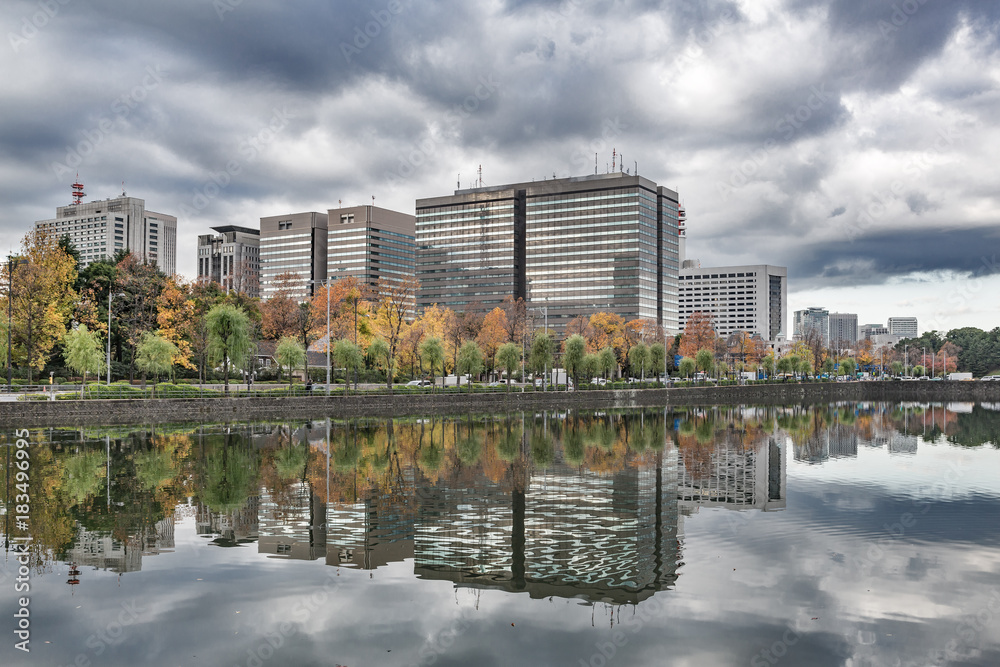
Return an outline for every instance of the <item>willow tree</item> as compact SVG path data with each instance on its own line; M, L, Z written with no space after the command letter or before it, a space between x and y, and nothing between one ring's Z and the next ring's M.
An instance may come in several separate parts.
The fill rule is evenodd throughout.
M157 383L161 373L169 372L173 366L173 362L178 350L174 344L165 338L157 334L148 332L141 337L136 356L136 366L143 372L143 386L145 382L147 373L152 373ZM155 398L155 385L152 393Z
M511 378L521 361L522 355L522 351L521 347L515 343L505 343L499 347L496 354L497 364L506 371L507 377L507 390L510 391Z
M433 336L422 341L419 348L421 357L427 362L430 370L431 382L432 388L434 384L435 374L435 368L442 364L442 375L444 375L443 363L445 356L444 347L441 338Z
M76 330L71 330L64 338L64 357L68 367L83 375L83 381L81 385L81 399L83 398L86 385L86 380L88 372L99 373L104 369L104 355L99 341L95 332L89 331L86 326L81 324Z
M241 308L228 304L220 304L213 307L206 316L206 322L208 334L208 358L213 363L221 363L224 371L225 393L229 394L229 364L240 365L252 349L249 318Z
M289 380L289 389L292 389L293 379L293 370L299 363L305 363L307 358L306 351L296 339L289 336L283 336L276 347L275 357L279 364L279 377L280 375L280 366L284 366L288 368Z

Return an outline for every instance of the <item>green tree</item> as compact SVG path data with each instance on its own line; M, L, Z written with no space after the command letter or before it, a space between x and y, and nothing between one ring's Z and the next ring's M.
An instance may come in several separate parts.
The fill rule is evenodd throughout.
M440 337L432 336L421 342L419 348L422 359L426 360L430 368L431 382L432 386L434 385L435 373L435 369L439 366L443 364L445 355L443 343ZM442 366L442 376L444 371Z
M230 365L239 366L252 348L249 319L242 309L229 304L220 304L213 307L206 316L208 339L208 357L211 363L221 363L223 367L226 396L229 394L229 375Z
M600 358L598 353L585 354L582 364L582 372L588 383L591 381L591 378L595 378L600 371Z
M712 351L702 347L696 354L695 359L696 365L698 370L704 372L706 375L711 373L714 367L714 355Z
M553 364L553 344L551 339L547 333L543 332L538 332L534 338L529 355L529 364L533 372L537 374L542 374L543 378L543 389L548 382L548 378L544 377L547 373L548 368Z
M690 357L683 357L679 366L679 372L682 377L690 378L697 368L697 364L696 360Z
M297 365L306 361L306 351L299 342L295 338L286 335L280 339L275 351L275 357L279 364L279 380L282 366L288 368L289 382L289 390L293 385L293 370Z
M902 374L903 370L903 363L899 361L892 361L890 365L891 370L893 375L898 376Z
M650 368L654 370L656 375L659 376L660 372L663 372L665 378L667 374L666 363L667 358L666 353L666 349L663 343L657 342L650 346Z
M644 381L646 368L650 361L651 356L649 347L644 343L640 342L631 347L628 354L630 369L633 374L637 367L640 371L640 380Z
M140 340L136 355L136 365L143 373L143 381L144 385L147 373L152 373L157 383L159 379L159 375L170 371L173 365L173 360L177 352L176 346L161 336L147 331ZM152 393L155 398L155 385Z
M848 358L840 361L840 368L844 375L849 376L853 378L855 376L856 368L856 364L853 358Z
M761 360L761 364L768 378L773 377L776 369L776 361L774 355L768 355Z
M507 390L510 391L511 378L521 361L522 353L521 347L515 343L505 343L499 347L496 354L497 364L506 371L507 377Z
M478 375L482 371L484 362L483 354L478 345L473 339L465 342L459 350L458 359L458 371L459 383L462 375L467 373L474 377ZM469 390L471 394L473 382L470 377L469 386Z
M567 373L571 374L575 385L579 384L579 375L583 368L583 364L586 353L586 342L582 335L578 334L574 334L568 338L564 342L562 363Z
M834 362L832 358L828 356L823 362L822 367L823 372L829 374L833 374L834 368Z
M617 360L614 351L611 347L604 347L599 353L599 366L602 373L606 380L610 379L608 374L612 374L617 364Z
M94 332L89 331L86 326L81 324L78 329L69 331L64 338L64 358L67 366L83 375L83 382L81 386L81 400L84 396L87 373L99 373L103 370L105 363L104 355L101 348L101 343Z
M776 368L777 371L782 374L786 374L794 372L796 364L793 364L793 360L791 356L786 356L781 358L777 361ZM787 381L787 377L783 379Z
M376 366L385 372L387 388L390 394L392 393L393 367L393 360L392 351L387 341L381 338L376 338L369 346L368 351L368 355L374 362Z
M336 342L332 350L332 357L337 366L345 368L345 394L350 385L349 380L350 372L355 370L355 378L357 378L357 371L364 365L364 359L360 348L350 340L342 339ZM357 380L354 387L357 391Z

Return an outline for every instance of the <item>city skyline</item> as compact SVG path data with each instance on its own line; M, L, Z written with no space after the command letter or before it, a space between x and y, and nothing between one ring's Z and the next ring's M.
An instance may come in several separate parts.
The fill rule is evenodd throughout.
M863 2L746 4L630 3L611 11L575 1L423 6L408 2L300 6L295 12L271 3L183 2L155 8L104 0L92 4L8 2L0 12L5 38L0 60L10 79L0 133L5 207L0 216L0 241L13 251L32 224L64 205L77 171L92 200L116 196L124 185L155 208L178 216L178 272L193 279L197 236L218 225L250 226L262 217L367 203L411 213L417 199L468 187L481 176L486 185L586 175L624 168L679 192L688 214L688 252L709 267L763 263L789 267L789 312L817 305L873 323L898 314L917 316L923 330L996 326L995 312L982 296L1000 287L995 268L997 189L990 179L990 147L997 145L998 7L968 2L879 5Z

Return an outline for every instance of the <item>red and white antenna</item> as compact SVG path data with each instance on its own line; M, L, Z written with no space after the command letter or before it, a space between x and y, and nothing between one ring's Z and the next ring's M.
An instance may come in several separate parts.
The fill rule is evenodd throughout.
M83 190L84 186L79 180L79 175L77 172L76 181L72 185L73 204L78 205L82 203L82 199L85 195L85 192Z
M613 174L616 164L616 158L617 154L615 148L613 148L613 157L611 170Z

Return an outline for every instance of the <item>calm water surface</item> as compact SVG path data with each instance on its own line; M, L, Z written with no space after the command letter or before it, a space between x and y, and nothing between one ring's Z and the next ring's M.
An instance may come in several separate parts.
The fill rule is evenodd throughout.
M29 526L18 529L15 431L2 432L4 562L0 574L0 665L574 665L1000 665L1000 405L839 404L808 407L732 407L361 420L30 430ZM30 654L14 648L21 596L29 596ZM28 593L18 593L17 544L30 535Z

